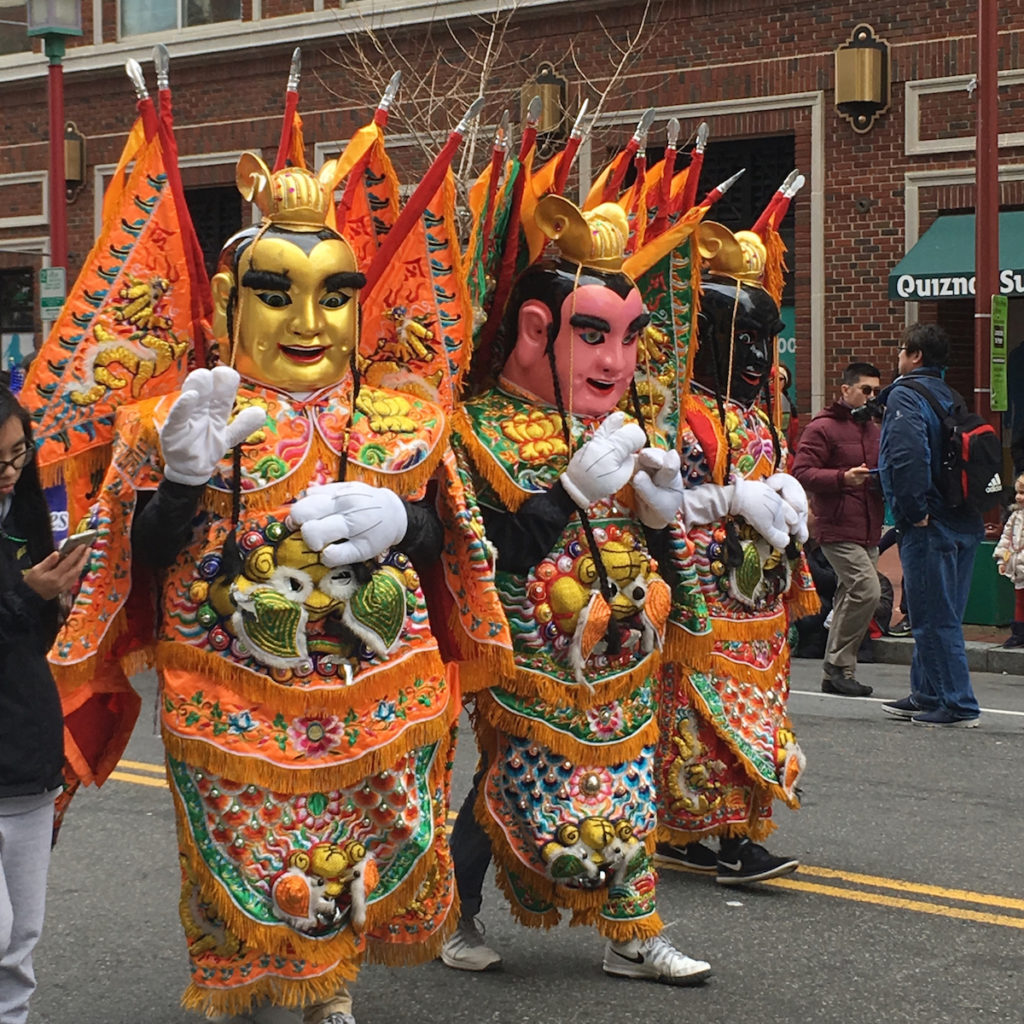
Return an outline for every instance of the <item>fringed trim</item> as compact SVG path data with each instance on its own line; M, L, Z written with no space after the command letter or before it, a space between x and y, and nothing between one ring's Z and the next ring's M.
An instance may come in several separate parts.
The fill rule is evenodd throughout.
M437 958L440 954L442 946L458 927L460 910L458 895L455 894L452 904L441 926L426 939L413 942L390 942L379 940L369 935L363 962L382 964L393 967L415 966Z
M263 1001L271 1002L277 1006L296 1008L327 1000L338 994L346 983L354 981L359 971L358 962L341 961L322 974L311 978L289 979L276 976L262 977L252 983L229 989L210 989L189 983L180 1001L183 1008L213 1018L222 1016L245 1015Z
M497 643L484 643L469 634L465 627L462 616L457 606L453 604L449 617L449 634L454 640L462 659L459 664L461 690L465 695L494 685L495 680L509 677L516 671L513 651L510 647Z
M792 621L810 615L818 614L821 609L820 599L816 591L812 588L804 588L793 585L784 599L786 608Z
M216 682L226 684L240 697L250 703L263 705L291 716L309 714L318 710L346 712L354 701L370 703L394 694L414 678L436 678L444 676L444 667L436 647L414 652L356 680L352 687L339 687L332 692L286 687L261 674L245 668L216 653L175 641L161 641L156 648L156 663L159 668L172 668L201 675Z
M98 472L105 471L110 461L112 442L105 442L85 450L67 455L58 460L37 464L41 483L44 488L62 484L66 484L69 490L73 489L75 482Z
M261 488L243 489L241 493L243 508L252 511L266 511L276 509L291 501L301 491L307 488L314 480L318 464L335 465L340 457L315 429L314 436L309 448L296 469L283 478ZM349 478L375 486L387 488L400 495L412 495L428 481L439 465L448 442L448 423L425 459L408 469L390 472L360 463L351 457L348 463ZM207 486L203 494L202 505L222 518L231 516L232 493Z
M116 643L125 633L128 627L128 618L126 608L122 605L87 658L71 663L55 660L53 652L57 649L57 645L52 649L48 658L52 672L65 703L77 689L85 684L93 681L98 675L97 665L105 660ZM122 668L127 660L130 665L141 652L133 652L121 660ZM152 664L152 648L144 648L140 655ZM125 668L125 673L131 676L132 672Z
M509 511L516 512L523 503L536 492L524 490L512 480L492 453L484 446L476 435L474 425L461 407L453 415L453 431L458 434L459 442L464 446L476 469L501 500Z
M654 714L635 734L616 742L596 743L586 743L537 719L516 714L497 702L490 693L485 691L478 699L480 712L491 726L514 736L527 736L541 743L553 752L578 764L617 764L637 758L645 746L657 743L658 723Z
M582 710L619 700L628 695L639 685L656 675L661 665L661 652L653 652L631 667L620 674L589 686L575 683L564 683L538 672L517 665L513 674L497 679L491 678L490 685L499 685L511 692L527 699L540 699L549 703L569 706Z
M748 838L757 843L770 836L779 827L772 819L759 817L755 820L738 823L726 823L701 831L682 830L660 823L657 829L657 839L659 843L669 843L677 845L685 845L696 842L700 842L715 838Z
M635 938L643 940L659 935L664 930L664 923L656 911L644 917L627 920L612 920L601 914L599 909L588 908L587 910L574 911L570 923L574 927L593 927L604 937L616 943L626 943Z
M692 633L679 624L670 619L662 652L663 662L676 662L699 671L709 671L712 654L716 638L710 628L705 633L699 634Z
M711 713L699 692L690 683L684 676L682 683L690 698L692 704L696 706L702 718L711 725L718 737L725 743L736 759L737 763L741 765L754 786L770 792L771 796L781 800L793 809L799 809L799 802L795 796L787 795L778 782L765 779L754 767L750 761L744 754L729 730L722 728ZM758 808L771 802L759 799ZM779 766L775 765L777 774Z
M366 777L391 768L401 755L414 748L442 741L449 734L450 715L444 714L434 719L409 727L387 744L359 756L348 762L320 767L285 767L256 756L240 756L218 747L207 741L181 737L164 727L162 733L167 751L171 757L212 773L234 780L244 780L268 789L294 794L326 789L339 789L353 786Z
M757 687L762 690L770 689L775 685L777 671L779 667L777 663L763 668L739 661L734 661L716 652L713 656L713 663L711 671L716 674L730 677Z
M522 904L517 897L513 886L507 874L504 864L500 863L496 866L495 875L495 882L508 901L510 911L514 919L520 924L527 927L546 930L550 930L558 925L561 919L561 914L555 906L541 912L531 911Z

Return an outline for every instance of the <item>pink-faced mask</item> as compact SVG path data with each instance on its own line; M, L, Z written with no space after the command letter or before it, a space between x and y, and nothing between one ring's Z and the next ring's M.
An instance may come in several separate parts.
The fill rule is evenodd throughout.
M623 299L610 288L589 283L574 290L562 301L559 330L554 340L554 354L561 394L567 412L587 417L602 417L614 409L628 388L636 367L638 336L650 319L639 293L634 287ZM535 395L547 404L557 405L549 360L546 354L547 329L551 322L551 312L539 300L528 300L522 308L516 346L504 368L503 376L514 385Z

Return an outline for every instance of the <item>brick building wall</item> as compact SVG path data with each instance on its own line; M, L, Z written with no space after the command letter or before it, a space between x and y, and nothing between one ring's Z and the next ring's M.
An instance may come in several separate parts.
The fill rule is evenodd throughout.
M841 368L851 359L870 358L887 370L895 364L895 341L907 317L907 305L887 298L887 275L919 235L942 213L973 210L974 101L963 85L976 70L976 7L931 0L905 0L900 5L819 0L771 3L752 0L665 0L651 10L645 41L609 98L579 166L597 171L606 152L628 139L638 112L651 105L659 111L649 144L662 146L666 118L682 112L684 138L708 109L713 141L788 135L808 185L792 206L798 379L803 407L831 399ZM314 0L262 0L262 21L252 22L253 1L244 0L241 23L184 30L169 35L177 131L186 188L232 183L234 153L253 148L274 159L291 47L303 45L302 106L308 160L346 138L369 117L375 88L354 80L339 63L368 18L416 23L387 31L413 65L441 52L456 69L465 58L455 41L480 24L473 0L428 5L391 3L384 19L356 0L333 11L318 11ZM486 119L495 121L505 106L517 114L524 71L548 58L567 80L567 107L574 111L584 96L595 102L644 12L643 3L526 3L506 36L506 59L488 84ZM127 54L147 60L154 37L117 41L117 1L103 0L100 45L93 44L92 5L85 5L86 33L66 60L66 115L88 139L89 182L68 210L71 273L89 251L96 228L95 167L115 164L134 115L132 90L121 68ZM39 216L47 158L46 90L41 57L0 56L0 242L45 251L47 226ZM867 134L857 134L833 107L834 51L863 20L890 46L891 106ZM1000 131L1017 133L1024 109L1024 0L1005 0L1000 5ZM955 379L970 382L970 318L947 302L930 302L916 309L921 319L945 319L957 334ZM1000 166L1021 168L1020 177L1004 174L1000 197L1003 209L1024 208L1024 135L1000 147ZM416 181L415 148L401 149L400 177ZM456 16L449 27L429 20L449 11ZM400 96L393 129L402 132ZM453 124L462 109L450 109L446 123Z

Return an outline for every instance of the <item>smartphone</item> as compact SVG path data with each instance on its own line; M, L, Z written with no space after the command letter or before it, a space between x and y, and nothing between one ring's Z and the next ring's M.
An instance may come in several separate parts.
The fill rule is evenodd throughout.
M877 475L879 473L879 469L877 468L873 468L869 469L869 474L873 475Z
M84 531L68 536L62 544L59 550L62 559L78 548L84 546L91 546L99 536L99 530L93 529Z

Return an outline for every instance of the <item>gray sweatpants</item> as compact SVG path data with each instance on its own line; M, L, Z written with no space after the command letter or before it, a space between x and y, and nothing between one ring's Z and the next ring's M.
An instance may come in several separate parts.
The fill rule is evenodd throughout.
M29 798L23 797L0 799L0 1024L26 1024L29 1000L36 987L31 954L40 936L44 915L46 884L53 825L53 806L56 792Z

